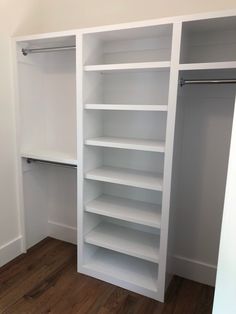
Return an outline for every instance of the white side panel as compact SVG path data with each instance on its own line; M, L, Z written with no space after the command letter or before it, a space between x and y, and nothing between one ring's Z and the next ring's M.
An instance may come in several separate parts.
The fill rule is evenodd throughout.
M236 251L234 247L236 236L236 210L235 212L236 196L235 190L236 182L236 166L235 162L236 158L236 114L234 114L234 118L232 132L230 151L228 170L226 186L226 190L224 208L220 246L218 268L213 313L218 314L224 313L231 314L235 314L236 302L235 296L236 294Z
M181 31L182 23L175 23L173 29L172 49L171 60L171 64L170 81L169 88L168 111L166 133L166 146L164 166L163 196L162 201L162 223L161 227L160 250L160 257L158 282L158 286L160 290L161 300L164 301L164 297L166 285L167 260L168 254L168 243L169 221L170 201L171 191L172 169L173 156L174 138L175 125L176 111L177 95L178 83L178 70L177 66L179 62L180 43L181 37Z

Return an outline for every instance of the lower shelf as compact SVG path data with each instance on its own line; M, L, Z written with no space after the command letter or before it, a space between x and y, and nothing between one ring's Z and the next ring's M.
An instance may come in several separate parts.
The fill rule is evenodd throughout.
M108 249L132 256L149 261L155 263L159 263L159 235L149 233L125 227L108 222L102 222L85 236L85 242L91 244L104 248Z
M144 261L128 256L107 250L99 248L96 252L82 267L90 271L88 274L92 275L103 280L108 281L128 289L134 290L141 293L142 289L146 289L149 291L153 292L153 295L146 293L146 295L155 298L157 291L158 265ZM132 289L129 285L134 285L141 289ZM113 278L112 281L108 276ZM123 281L123 284L120 282Z
M85 207L86 212L94 213L97 214L118 219L148 226L155 228L161 228L161 205L155 205L150 203L132 200L103 194L97 198L87 203Z
M156 173L144 171L140 171L132 169L121 168L117 167L104 166L99 168L91 170L85 174L85 178L88 179L125 185L158 191L162 191L163 185L163 178L162 180L163 175Z
M144 151L159 152L164 153L165 149L165 145L164 141L150 140L135 139L129 138L106 137L105 137L99 137L95 138L87 139L85 142L86 145L102 147L108 147L125 149L138 150Z

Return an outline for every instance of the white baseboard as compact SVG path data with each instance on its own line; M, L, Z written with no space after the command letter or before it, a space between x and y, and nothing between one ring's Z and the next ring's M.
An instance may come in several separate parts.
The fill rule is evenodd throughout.
M214 265L187 258L177 255L173 255L175 256L172 256L173 273L181 277L189 279L198 282L212 286L215 286L216 275L217 267Z
M48 233L50 237L67 242L74 244L77 244L77 229L68 225L63 224L52 221L48 221Z
M0 247L0 267L1 267L7 263L15 258L22 253L22 236L20 236L16 238L1 246Z

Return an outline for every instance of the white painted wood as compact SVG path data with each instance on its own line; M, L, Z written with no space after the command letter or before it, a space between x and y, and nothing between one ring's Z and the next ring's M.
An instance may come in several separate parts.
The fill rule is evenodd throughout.
M20 236L10 241L4 245L0 246L0 267L1 267L15 258L22 253L22 236Z
M236 61L228 62L217 62L199 63L180 64L178 69L183 70L207 70L226 69L235 69L236 67Z
M18 48L27 47L52 46L59 43L73 43L76 35L77 52L75 73L75 58L71 57L74 53L51 56L50 61L45 62L46 55L30 56L26 58L18 54L20 72L19 81L24 82L20 87L20 109L24 111L18 113L22 126L20 151L27 156L27 152L53 160L70 160L71 164L77 163L76 150L76 139L79 166L77 183L78 211L78 240L79 238L78 270L84 273L159 300L163 302L167 268L167 246L169 223L169 202L171 187L175 110L179 70L191 70L186 75L195 75L193 70L215 70L211 72L203 72L217 74L216 70L235 69L235 20L236 10L219 13L219 12L130 23L85 29L76 31L36 35L18 38L17 42ZM119 220L122 228L132 231L135 224L149 226L142 215L143 200L162 203L160 251L159 258L159 274L152 263L122 254L98 248L83 241L85 235L100 223L102 218ZM51 208L61 214L62 205L70 198L69 189L74 189L75 185L62 180L58 171L58 179L46 180L45 169L41 168L37 174L31 167L24 166L23 181L27 181L26 176L32 176L26 184L28 208L37 200L31 215L36 211L35 220L41 221L44 210L38 211L43 200L50 203ZM134 217L126 211L116 204L110 212L107 207L84 212L84 206L95 201L102 193L111 193L111 197L133 197L136 202L135 209L140 214ZM144 147L148 141L165 141L165 154L156 154L157 151L136 151L136 148ZM84 143L102 137L128 139L133 143L96 140L89 146ZM209 97L211 90L198 90L199 95ZM183 21L181 58L179 65L181 26ZM85 180L84 175L92 174L93 180ZM75 93L77 93L77 112L73 111L75 107ZM57 221L57 225L65 223L50 217L50 221ZM37 224L34 231L44 231ZM192 103L190 86L188 101ZM163 173L159 179L157 172ZM141 140L139 144L132 139ZM92 145L103 145L99 148ZM73 195L72 204L76 200ZM186 36L186 29L190 36ZM227 94L227 87L223 94ZM65 87L68 93L66 98Z
M124 227L111 223L103 222L90 232L85 235L85 242L101 247L116 251L125 254L143 259L151 262L158 263L159 259L159 245L158 236L144 232L138 231L130 228Z
M236 231L235 224L236 220L235 203L236 199L235 188L235 175L236 169L235 165L236 151L236 112L234 107L234 113L232 130L231 143L227 173L226 190L224 204L224 209L221 234L218 267L217 275L215 296L213 310L213 314L219 314L223 312L233 314L235 311L236 299L235 301L236 284L235 279L236 271L235 273L236 252L233 244L236 236ZM236 99L235 101L235 107L236 105Z
M77 228L64 224L48 220L48 235L53 238L67 242L74 244L77 244Z
M165 141L166 127L167 113L163 112L139 111L105 111L98 112L102 115L102 120L99 122L103 128L99 133L97 132L93 135L86 136L86 140L91 137L105 136L123 138L130 138L148 140L161 141ZM87 113L91 115L95 111L90 111ZM90 125L90 129L94 128Z
M215 284L216 272L217 268L216 265L214 265L193 259L192 259L177 255L175 255L170 257L172 260L172 264L174 268L172 270L175 274L181 277L186 278L193 281L212 286L216 285Z
M166 61L161 61L163 62L145 62L133 63L113 64L92 65L90 65L84 66L84 71L120 71L125 70L123 71L130 70L159 70L167 68L171 67L170 66L170 62Z
M105 137L99 137L97 138L87 139L85 142L86 145L104 147L109 147L126 149L139 150L157 152L162 152L162 154L165 150L165 143L162 141L152 141L148 140L132 139L127 138Z
M104 166L90 171L85 174L86 179L96 180L100 181L126 185L143 188L160 191L162 190L162 176L159 174L153 174L152 172L148 172L128 169L123 168L111 167Z
M90 78L99 75L100 81L97 80L97 89L101 92L94 94L94 90L92 88L90 95L85 99L85 103L112 104L121 104L144 105L167 105L168 101L169 68L164 68L157 70L148 70L144 69L136 71L119 71L97 72L90 72L85 76Z
M73 232L70 230L75 230L76 226L76 169L62 167L37 163L27 164L25 160L23 160L23 178L24 200L25 219L26 231L26 240L27 248L29 248L51 234L50 235L65 241L73 240ZM69 228L63 228L63 226L67 226ZM55 222L53 224L49 222Z
M165 289L167 288L166 284L167 272L169 271L167 268L168 244L169 226L170 202L171 193L172 171L173 156L174 140L175 130L176 108L177 102L178 80L179 73L178 72L178 68L180 53L181 37L182 23L176 23L173 27L172 47L171 60L171 67L169 87L168 110L167 124L166 135L166 145L164 166L163 187L162 210L162 225L160 239L160 262L159 266L160 270L158 278L158 287L160 291L161 300L164 301Z
M76 55L76 89L77 101L76 105L77 123L77 155L79 167L77 167L77 244L78 242L77 251L77 268L78 272L82 272L82 266L86 253L84 246L84 235L85 229L84 218L84 201L92 199L90 195L85 195L84 168L84 129L85 123L84 108L84 98L86 94L84 85L86 83L83 70L84 59L86 56L86 50L84 46L82 33L79 32L76 37L77 52ZM91 249L88 254L90 256L94 253ZM97 196L95 191L95 197Z
M27 164L25 158L39 159L45 161L77 165L76 148L76 86L75 50L61 52L30 54L26 57L21 52L21 48L34 48L75 45L75 32L61 32L54 37L49 34L44 36L35 36L16 41L17 68L16 73L18 81L17 87L18 91L17 120L19 168L19 183L20 187L19 198L21 210L24 214L22 226L23 230L22 250L30 247L49 235L49 231L62 240L68 240L71 235L71 229L75 228L76 210L76 170L35 163ZM48 223L49 220L55 222L51 229L47 227L53 225ZM59 226L69 226L69 228L59 228Z
M112 283L124 287L128 287L133 290L139 293L149 296L151 291L152 298L155 298L157 293L157 287L156 283L157 279L158 269L157 265L140 259L135 258L109 250L99 249L84 265L83 267L88 270L87 274Z
M21 141L20 146L20 150L24 152L36 152L40 151L71 156L71 159L76 159L76 98L75 100L76 90L75 51L70 51L34 54L23 56L21 52L21 48L49 47L55 45L65 45L75 43L75 37L63 37L49 40L41 40L22 42L17 44L18 75L19 81L19 99L20 137Z
M54 152L44 152L41 151L37 152L21 152L21 156L22 158L26 158L39 159L45 161L61 163L64 163L72 165L77 165L77 160L72 158L69 157L71 156L66 156L62 154L57 154Z
M123 104L85 104L84 108L86 109L93 110L118 110L133 111L131 110L138 111L166 111L168 110L168 106L164 105L141 105Z
M17 47L16 42L14 39L12 42L14 59L13 60L14 82L14 86L15 92L13 97L15 113L16 139L16 152L17 156L16 169L16 175L17 201L18 210L19 216L19 228L22 239L21 240L21 253L26 253L26 236L25 215L23 193L22 165L20 153L21 148L20 146L21 140L20 136L21 132L20 107L20 93L18 75L19 75L18 71L17 56Z
M86 204L85 209L88 212L123 220L156 228L161 228L161 210L160 205L157 205L145 202L138 201L107 195L102 195L97 198Z
M235 34L236 36L236 18L234 15L233 17L217 19L211 19L199 21L187 22L183 24L182 46L180 60L181 58L181 63L192 63L213 62L236 61L235 55L236 51Z

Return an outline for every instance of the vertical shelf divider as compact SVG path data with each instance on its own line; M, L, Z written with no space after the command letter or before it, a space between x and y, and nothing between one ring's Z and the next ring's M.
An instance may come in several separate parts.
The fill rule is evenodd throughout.
M177 22L173 24L172 46L171 59L171 65L169 86L168 111L167 121L166 136L166 145L164 167L163 189L162 204L162 226L160 242L160 257L159 270L158 285L160 292L160 297L163 302L164 300L165 289L168 285L167 282L171 280L171 276L172 275L168 276L168 272L172 270L167 269L168 259L168 242L169 226L170 204L171 189L172 171L173 155L175 127L176 109L177 101L178 83L179 73L178 69L180 53L182 26L182 22Z

